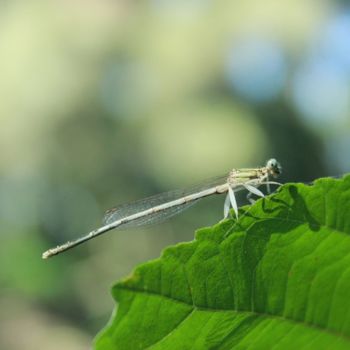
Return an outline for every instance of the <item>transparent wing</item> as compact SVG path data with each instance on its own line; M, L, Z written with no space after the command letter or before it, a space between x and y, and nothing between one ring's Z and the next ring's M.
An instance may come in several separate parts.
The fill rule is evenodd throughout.
M106 225L131 215L154 207L201 191L225 183L227 179L227 175L219 176L208 180L202 183L186 189L182 189L166 192L126 204L119 205L106 211L103 220L103 224ZM121 228L128 228L157 223L161 222L187 209L199 201L199 199L187 203L171 207L166 209L134 220L119 226Z

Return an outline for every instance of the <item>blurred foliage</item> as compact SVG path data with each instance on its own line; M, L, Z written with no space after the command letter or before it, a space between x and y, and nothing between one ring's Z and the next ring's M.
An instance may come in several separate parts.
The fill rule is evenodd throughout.
M77 336L90 337L105 323L113 303L107 292L112 281L128 273L135 264L158 256L162 248L170 244L191 239L194 228L212 224L222 216L222 198L209 200L170 222L144 230L115 232L48 262L40 262L40 252L51 246L80 235L99 225L103 213L108 207L166 190L184 186L226 172L233 167L262 165L270 157L277 157L285 168L282 180L309 181L323 175L337 175L348 170L350 141L349 137L350 85L349 35L350 9L346 3L334 1L240 1L181 1L155 0L138 3L127 1L72 1L15 0L0 2L0 119L0 203L1 241L0 299L13 304L22 303L29 320L43 314L47 321L40 323L42 334L55 323L57 318ZM0 335L0 347L11 350L22 347L7 332ZM40 348L54 349L53 343L43 336L35 339L32 347L40 339ZM62 337L58 331L50 339ZM77 343L72 343L70 348L77 349ZM24 316L18 311L17 319Z

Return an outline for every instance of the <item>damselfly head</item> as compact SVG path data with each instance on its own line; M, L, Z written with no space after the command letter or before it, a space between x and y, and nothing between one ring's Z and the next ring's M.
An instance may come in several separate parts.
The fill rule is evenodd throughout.
M268 161L266 165L267 168L269 173L270 174L274 177L278 177L281 173L282 172L282 168L280 164L276 159L273 158L269 160Z

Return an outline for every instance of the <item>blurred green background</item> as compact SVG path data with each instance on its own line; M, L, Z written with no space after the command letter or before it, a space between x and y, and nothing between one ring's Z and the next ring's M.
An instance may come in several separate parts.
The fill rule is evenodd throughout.
M41 253L50 247L79 236L99 226L104 211L114 205L194 183L237 167L264 165L268 158L275 157L282 163L284 171L281 181L310 181L321 176L342 174L350 169L350 8L345 1L266 1L155 0L142 2L101 0L77 1L0 1L0 153L0 220L1 226L0 267L0 349L88 349L94 336L107 322L114 304L109 292L113 282L130 273L136 264L159 256L163 248L176 242L192 240L195 228L213 224L223 217L223 197L209 199L166 223L144 229L115 231L48 261L41 260Z

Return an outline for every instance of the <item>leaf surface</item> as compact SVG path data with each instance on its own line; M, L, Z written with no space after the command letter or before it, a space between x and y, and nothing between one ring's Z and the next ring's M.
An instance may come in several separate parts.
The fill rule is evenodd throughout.
M167 248L159 259L141 265L127 278L114 286L112 292L118 306L108 325L97 337L95 343L95 350L134 349L288 349L350 349L350 175L341 179L328 178L317 180L313 185L293 184L284 185L277 193L241 209L239 220L226 220L212 227L198 230L194 241Z

